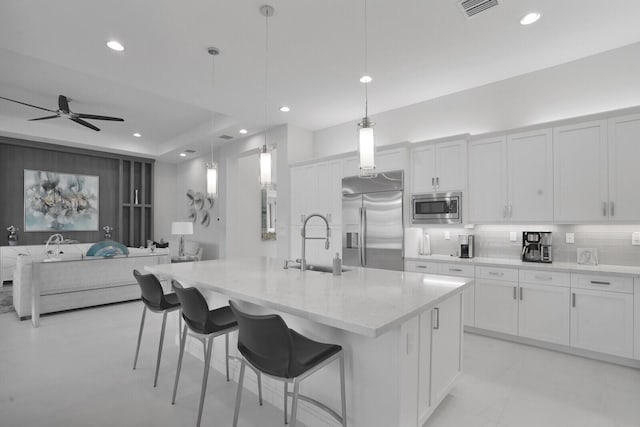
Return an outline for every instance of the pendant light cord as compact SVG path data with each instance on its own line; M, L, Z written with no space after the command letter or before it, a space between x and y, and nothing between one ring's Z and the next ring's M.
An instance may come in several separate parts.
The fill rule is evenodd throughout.
M266 24L265 22L265 64L264 95L264 144L263 151L266 151L267 145L267 113L268 91L268 69L269 47L269 11L265 15Z
M364 0L364 39L365 44L364 55L364 60L365 76L368 76L368 35L367 4L367 0ZM368 116L368 82L364 82L365 92L365 118L369 117Z

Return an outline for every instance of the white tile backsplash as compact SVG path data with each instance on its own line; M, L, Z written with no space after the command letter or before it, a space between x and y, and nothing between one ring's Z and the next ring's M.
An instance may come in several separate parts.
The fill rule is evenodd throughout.
M631 246L631 233L640 229L639 225L533 225L529 226L517 225L476 225L474 229L466 229L461 227L443 228L424 228L431 238L431 253L441 255L457 255L458 245L458 235L463 234L472 234L476 236L475 243L475 256L496 258L519 259L522 246L522 231L553 231L553 260L560 262L576 262L577 256L577 248L598 248L599 263L615 265L640 266L640 246ZM565 243L565 233L574 233L574 243L569 244ZM517 238L515 242L510 241L510 233L515 231ZM445 231L450 233L450 241L444 238Z

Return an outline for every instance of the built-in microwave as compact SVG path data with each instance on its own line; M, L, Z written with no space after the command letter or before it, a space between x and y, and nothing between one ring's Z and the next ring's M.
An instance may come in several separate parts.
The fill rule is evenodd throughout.
M462 222L461 205L462 192L445 192L441 193L412 194L412 212L411 221L415 224L450 224Z

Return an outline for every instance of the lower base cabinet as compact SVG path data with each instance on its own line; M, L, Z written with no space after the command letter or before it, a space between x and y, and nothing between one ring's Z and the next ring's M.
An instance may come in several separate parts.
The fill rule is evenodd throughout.
M570 315L569 311L570 303L570 289L567 287L549 286L525 283L520 283L518 294L518 335L524 337L565 345L570 345Z
M476 305L475 315L476 327L489 330L508 334L517 335L518 331L518 302L517 298L518 286L518 282L480 279L476 279L475 295Z
M584 289L573 288L571 298L571 345L575 347L629 358L633 358L634 332L633 294Z

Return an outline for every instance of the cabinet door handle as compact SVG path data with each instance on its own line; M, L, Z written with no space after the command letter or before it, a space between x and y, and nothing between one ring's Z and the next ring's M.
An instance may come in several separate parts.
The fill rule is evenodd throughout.
M552 280L552 276L543 276L537 275L536 274L535 279L539 280L543 280L547 281Z
M432 183L432 187L435 188L435 177L432 177L431 181Z
M458 268L450 268L449 271L456 272L462 272L462 269Z
M503 217L505 217L506 219L507 213L507 207L505 204L503 207Z
M576 307L576 294L574 293L572 293L572 307Z
M610 202L610 216L613 217L614 215L614 202Z
M501 277L505 275L504 274L503 272L495 272L491 271L490 273L489 271L489 275Z
M515 285L513 288L513 299L516 300L517 300L517 288Z
M607 217L607 202L603 202L603 216Z
M434 310L435 317L434 328L435 330L439 329L440 324L439 317L439 309L437 306Z
M593 280L589 283L596 285L601 285L608 286L612 284L610 282L600 281L595 281Z
M439 187L439 177L436 177L436 187Z
M424 265L418 265L416 267L421 269L425 269L428 267Z
M511 219L512 215L512 206L513 205L509 204L509 209L508 207L509 212L509 216Z
M518 288L520 289L520 300L523 300L523 289L522 287Z

